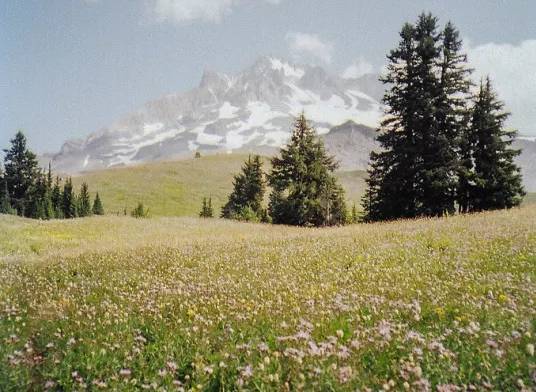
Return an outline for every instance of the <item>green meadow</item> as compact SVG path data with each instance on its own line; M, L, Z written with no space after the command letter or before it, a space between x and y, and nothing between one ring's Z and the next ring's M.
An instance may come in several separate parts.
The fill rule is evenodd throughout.
M106 212L110 214L123 214L125 208L129 212L141 201L147 206L152 216L197 216L204 197L212 197L213 206L218 215L220 209L225 203L232 188L233 175L237 174L248 156L244 154L221 154L205 156L195 159L151 163L84 173L73 178L73 183L78 189L83 181L88 183L90 191L98 191L103 201ZM354 203L359 206L360 198L365 186L364 178L366 173L362 171L344 171L337 174L346 190L349 207ZM269 159L264 157L265 171L269 171Z
M322 229L306 229L183 217L156 217L151 219L111 216L55 221L39 221L0 215L0 391L38 390L263 390L409 390L416 391L501 390L534 390L536 384L536 204L516 209L472 215ZM197 204L191 199L191 213Z

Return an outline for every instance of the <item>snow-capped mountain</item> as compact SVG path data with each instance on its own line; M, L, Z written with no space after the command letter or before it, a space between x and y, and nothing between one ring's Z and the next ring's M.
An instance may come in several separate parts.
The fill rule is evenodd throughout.
M167 159L192 155L194 151L225 151L243 149L252 150L278 147L288 140L293 117L303 110L321 135L326 134L333 127L344 123L349 120L371 127L376 126L381 115L381 109L377 97L378 87L370 81L378 78L367 75L359 79L346 79L328 74L324 69L315 66L297 65L272 57L261 57L250 67L234 76L205 70L198 87L188 92L170 95L148 103L139 110L124 117L110 126L92 134L85 141L68 141L52 159L54 168L60 171L73 172L161 159Z

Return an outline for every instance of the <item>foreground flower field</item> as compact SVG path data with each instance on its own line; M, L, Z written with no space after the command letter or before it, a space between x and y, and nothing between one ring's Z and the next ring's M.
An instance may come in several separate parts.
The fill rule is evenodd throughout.
M536 378L536 205L511 211L435 220L423 220L327 229L300 229L183 218L141 220L119 217L92 218L83 220L39 222L0 215L0 390L298 390L535 390Z

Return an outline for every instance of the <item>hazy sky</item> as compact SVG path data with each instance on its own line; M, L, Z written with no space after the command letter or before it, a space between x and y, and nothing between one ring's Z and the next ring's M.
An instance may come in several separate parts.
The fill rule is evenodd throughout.
M357 74L372 70L377 72L385 62L385 55L398 41L398 32L403 22L414 20L422 10L430 11L439 16L442 24L450 19L461 30L472 64L479 72L491 74L502 98L513 113L512 124L526 134L536 135L536 1L532 0L374 0L42 0L0 0L0 146L4 147L17 129L22 128L29 137L31 147L39 152L58 150L65 139L85 136L151 100L168 93L182 91L197 86L204 68L231 73L239 71L252 63L261 55L273 55L300 62L316 62L334 73Z

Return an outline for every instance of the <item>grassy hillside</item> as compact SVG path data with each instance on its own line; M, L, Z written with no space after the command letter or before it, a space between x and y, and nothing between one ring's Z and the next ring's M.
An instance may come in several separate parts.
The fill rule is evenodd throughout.
M531 204L536 203L536 193L529 193L525 196L524 201L524 203L527 204Z
M475 215L325 229L304 229L191 218L161 218L138 220L128 217L98 217L68 221L41 222L0 215L0 390L135 390L142 389L231 390L239 387L249 390L388 390L532 390L536 387L534 346L536 338L536 205L519 209Z
M73 183L78 188L83 181L87 181L91 190L100 192L107 213L121 213L126 206L128 212L140 201L149 206L152 216L197 216L203 197L213 196L213 204L218 212L226 201L228 195L232 189L232 179L248 156L241 154L203 156L202 158L167 162L160 162L122 168L117 168L87 173L81 176L73 178ZM364 173L360 171L340 173L341 181L345 187L350 205L354 202L358 204L364 184L363 179Z

